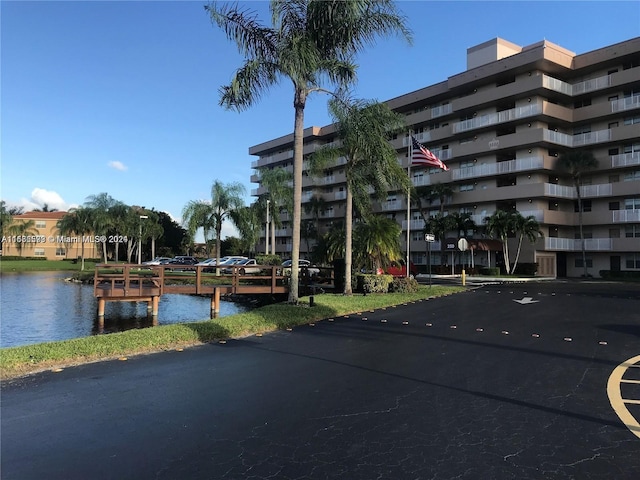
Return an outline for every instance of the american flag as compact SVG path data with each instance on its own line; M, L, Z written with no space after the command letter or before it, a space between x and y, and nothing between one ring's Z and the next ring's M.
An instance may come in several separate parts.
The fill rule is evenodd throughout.
M419 142L411 134L412 144L412 157L411 159L412 165L419 165L424 166L437 167L446 171L450 169L435 155Z

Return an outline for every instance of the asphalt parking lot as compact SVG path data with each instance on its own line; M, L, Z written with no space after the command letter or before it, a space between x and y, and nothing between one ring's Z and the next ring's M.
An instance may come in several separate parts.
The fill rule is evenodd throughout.
M544 283L478 286L460 294L326 320L292 330L187 349L71 368L58 373L47 372L2 385L1 447L2 479L178 479L316 478L373 479L461 478L474 479L640 479L640 343L640 285L593 282L548 282Z

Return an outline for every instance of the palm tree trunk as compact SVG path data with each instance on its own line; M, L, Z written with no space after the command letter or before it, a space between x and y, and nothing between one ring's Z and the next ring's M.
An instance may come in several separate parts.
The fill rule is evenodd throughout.
M288 302L294 304L298 304L299 259L300 243L301 221L302 187L303 153L304 113L306 98L306 91L300 87L296 87L294 102L295 113L294 128L294 137L293 194L292 238L292 250L291 281Z
M352 274L352 243L353 221L353 199L351 190L349 187L349 183L347 180L346 197L345 224L345 278L344 295L353 295L351 282Z
M271 254L274 255L276 254L275 237L276 237L275 230L275 223L273 220L273 215L272 213L271 226L271 243L270 248L271 246ZM275 207L274 210L275 212Z
M513 266L513 272L515 273L516 268L521 250L521 246L524 235L524 234L521 233L519 238L518 247Z

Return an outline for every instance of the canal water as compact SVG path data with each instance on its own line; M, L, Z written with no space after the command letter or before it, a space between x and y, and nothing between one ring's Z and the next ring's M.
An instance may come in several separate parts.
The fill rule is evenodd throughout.
M35 272L31 273L1 273L0 278L0 347L17 346L83 337L152 326L153 319L147 312L147 302L107 302L103 329L98 321L97 312L97 301L93 295L93 286L67 282L63 280L69 276L69 272ZM161 325L199 321L208 319L210 314L210 298L176 294L164 294L160 300L156 324ZM226 316L245 311L245 305L221 300L219 317Z

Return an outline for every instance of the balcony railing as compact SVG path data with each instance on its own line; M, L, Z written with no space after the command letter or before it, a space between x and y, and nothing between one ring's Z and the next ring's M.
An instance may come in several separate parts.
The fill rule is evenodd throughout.
M541 169L544 165L544 159L540 156L532 156L508 161L457 169L452 170L452 180L459 180L501 174Z
M423 219L414 219L410 221L410 228L412 231L419 230L423 230L425 227L425 223ZM402 224L402 229L405 230L407 229L407 221L403 219Z
M483 115L478 117L453 124L453 133L460 133L483 127L507 122L522 118L528 117L542 113L542 103L538 102L533 104L499 112Z
M611 77L608 75L584 81L574 84L570 84L549 76L547 75L543 75L543 87L571 96L575 96L609 87L611 84Z
M398 210L402 207L402 203L399 201L389 201L385 202L381 202L381 209L384 211L393 211Z
M545 237L545 250L574 251L582 251L582 243L580 239L563 238L555 237ZM612 251L612 239L608 238L593 238L591 239L585 239L585 250L592 251Z
M614 223L629 222L640 222L640 210L618 210L612 212L613 221Z
M574 187L553 184L545 183L544 186L544 192L545 196L572 199L574 200L578 198ZM612 184L599 184L597 185L585 185L580 187L581 195L582 198L590 198L608 196L612 196Z
M634 95L630 97L626 97L622 99L614 100L611 103L612 113L629 110L633 109L640 108L640 95Z
M431 118L435 118L449 114L452 112L452 104L447 104L443 105L431 108Z
M611 161L612 167L622 167L636 165L640 165L640 152L635 152L631 153L627 153L618 155L611 156Z
M573 136L572 146L575 147L597 143L605 142L611 140L611 130L607 129L598 131L585 133Z

